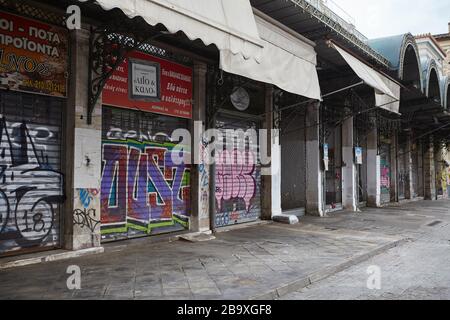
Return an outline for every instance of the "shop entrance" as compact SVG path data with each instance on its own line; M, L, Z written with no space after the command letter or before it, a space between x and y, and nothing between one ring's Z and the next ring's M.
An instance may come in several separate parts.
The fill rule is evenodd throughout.
M327 210L332 210L342 208L342 126L328 127L327 134L325 141L328 147L328 153L329 167L325 174L325 189Z
M63 199L63 175L61 171L62 139L62 117L65 103L63 99L25 93L0 91L0 226L0 256L53 249L61 247L61 206Z
M220 113L216 119L216 127L220 132L222 136L223 145L221 149L216 149L215 182L215 197L216 201L215 210L215 227L223 227L259 220L261 216L261 167L258 155L258 130L261 124L244 115L240 117Z
M399 200L404 200L406 197L409 178L408 161L410 154L407 148L406 142L402 139L399 143L398 158L398 195Z
M380 175L381 197L381 203L383 204L390 203L391 199L391 140L382 136L380 139Z
M174 117L103 106L102 137L102 153L101 210L101 232L103 241L124 239L166 233L183 231L189 228L190 204L190 165L174 162L172 156L175 147L179 142L171 138L174 130L188 127L188 120Z

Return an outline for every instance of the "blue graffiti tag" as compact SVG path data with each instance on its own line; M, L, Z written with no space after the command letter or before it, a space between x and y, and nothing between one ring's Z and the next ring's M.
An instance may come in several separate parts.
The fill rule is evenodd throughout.
M86 189L80 189L79 191L80 201L85 209L87 209L88 208L90 204L93 199L93 198L90 194L90 192Z

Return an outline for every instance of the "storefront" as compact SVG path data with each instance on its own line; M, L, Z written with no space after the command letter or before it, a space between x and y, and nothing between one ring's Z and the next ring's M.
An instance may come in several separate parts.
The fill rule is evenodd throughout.
M0 33L0 153L0 256L53 249L61 247L63 187L62 159L63 117L66 107L68 60L68 38L66 30L54 25L0 11L1 28Z
M406 199L408 192L407 188L409 188L409 158L411 154L407 147L406 137L402 136L399 139L399 145L397 161L398 161L398 197L400 201Z
M182 141L172 136L176 129L188 129L189 120L192 116L192 68L140 51L134 51L128 55L123 63L110 78L103 92L102 129L102 158L101 203L101 233L103 241L131 238L187 230L189 226L191 188L189 163L175 161L173 155L177 154L180 158L190 157L190 149L177 150L173 149Z
M214 127L218 132L221 145L216 144L215 162L214 167L215 176L214 187L215 192L214 215L214 226L218 228L255 221L261 219L262 207L261 201L262 193L261 165L259 156L260 146L259 129L262 129L262 116L265 110L264 89L264 84L216 70L211 72L208 83L209 97L210 123L215 123Z
M413 192L412 198L423 197L423 185L422 181L423 173L423 168L421 164L422 162L422 154L421 145L418 143L413 143L412 146L411 156L412 160L412 175L411 180Z
M327 160L328 168L325 168L325 200L326 210L332 211L342 209L342 126L337 124L337 126L332 123L325 122L324 127L324 140L323 149L324 159Z
M306 205L306 164L307 160L306 141L306 108L289 108L281 112L281 129L280 133L281 149L281 203L283 212L290 212L298 214L304 214ZM297 98L284 94L282 99L279 102L281 110L282 109L299 102Z
M379 139L380 139L380 176L381 198L381 204L391 203L391 172L392 168L391 163L391 139L385 135L381 135Z
M445 168L445 162L443 156L443 148L441 145L437 145L435 154L434 158L435 162L434 164L435 168L436 180L436 194L437 198L443 198L444 196L444 191L446 191L447 187L447 176Z
M356 184L357 188L356 192L357 196L357 201L356 201L359 206L364 206L367 204L368 196L368 178L368 138L373 126L371 122L372 114L366 113L359 116L355 117L354 122L354 137L355 153L356 175Z

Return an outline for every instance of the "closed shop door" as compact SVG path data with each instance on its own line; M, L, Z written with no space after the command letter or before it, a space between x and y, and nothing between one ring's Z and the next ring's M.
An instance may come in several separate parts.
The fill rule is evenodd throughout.
M64 100L31 94L6 92L2 91L0 95L0 200L0 255L5 255L50 249L60 247L61 221L61 204L63 200L63 177L61 170L62 117L64 104Z
M174 232L183 231L189 228L190 205L190 166L173 160L172 154L179 141L173 141L171 137L174 130L178 129L187 128L188 121L184 119L110 107L103 107L102 154L101 211L101 232L103 241L122 239ZM178 151L180 157L185 156Z
M436 184L436 195L439 196L443 196L443 191L445 187L446 190L446 175L442 169L442 163L441 156L440 152L436 152L438 153L435 153L435 164Z
M405 151L407 150L405 145L403 145L399 147L398 161L398 173L399 195L399 199L401 200L405 199L406 195L406 193L407 183L409 178L407 162L409 155L410 154Z
M419 156L416 143L413 145L412 156L412 184L414 195L413 193L413 198L415 198L419 196L419 177L420 173L419 166Z
M281 133L281 193L282 209L285 211L302 208L306 207L306 154L305 131L305 119L303 115L296 115L296 119L281 118L286 120L280 122L283 126ZM285 112L281 116L287 116L291 113Z
M358 202L363 203L367 201L367 139L368 133L361 128L358 128L355 124L356 130L356 146L362 148L362 164L357 164L357 177L358 195Z
M329 209L334 209L342 204L342 126L332 127L328 128L329 135L326 139L326 143L328 144L329 152L328 156L329 158L329 169L326 173L325 176L326 204Z
M391 148L390 144L382 143L380 149L380 171L381 177L380 175L381 195L381 203L390 203L391 175L391 166L390 161L391 157L390 152L390 148Z
M216 204L215 223L216 227L223 227L231 225L254 221L260 219L261 215L261 168L258 156L258 140L257 136L250 136L245 141L245 148L237 148L235 142L238 135L236 130L240 130L255 129L256 134L259 126L257 122L221 116L216 123L216 127L220 130L226 142L231 142L232 146L225 150L225 143L222 150L217 150L216 158L215 191Z

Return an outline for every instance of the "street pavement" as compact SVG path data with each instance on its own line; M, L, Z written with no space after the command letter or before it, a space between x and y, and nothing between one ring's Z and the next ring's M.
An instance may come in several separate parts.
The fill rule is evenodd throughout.
M423 296L449 297L448 284L444 278L450 278L449 249L450 200L435 201L421 201L380 209L365 209L360 213L339 212L326 218L304 217L298 225L286 225L275 223L263 224L216 234L216 240L201 242L176 241L157 243L145 239L114 243L105 245L105 253L98 255L0 270L0 299L272 299L355 299L374 298L389 299ZM367 265L380 265L382 272L382 290L375 292L366 289ZM74 265L81 268L81 290L69 290L67 286L67 268ZM421 264L417 268L411 265Z
M401 235L409 238L408 242L401 246L391 249L364 262L353 266L322 281L282 297L280 299L297 300L315 300L319 299L334 300L450 300L450 208L449 201L442 200L437 202L418 202L394 208L389 208L384 211L367 210L368 217L348 220L348 217L336 217L334 221L322 221L321 225L330 225L355 229L370 229L376 232ZM369 281L369 273L375 265L380 274L378 286L373 286L373 282ZM364 228L364 221L368 223Z

